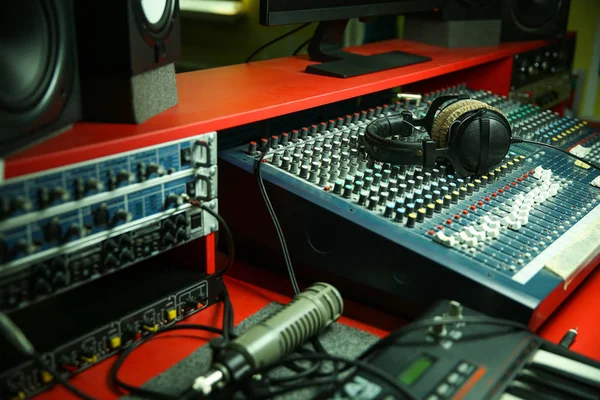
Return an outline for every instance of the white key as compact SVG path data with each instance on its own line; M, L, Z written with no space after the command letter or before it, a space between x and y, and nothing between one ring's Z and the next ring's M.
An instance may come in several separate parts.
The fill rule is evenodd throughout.
M517 220L518 221L512 221L508 227L509 229L517 231L520 230L521 226L521 222Z
M479 241L484 241L486 237L486 233L482 231L476 231L474 235L473 234L473 238L477 239Z
M473 237L478 234L478 232L475 228L474 226L469 226L468 228L467 226L466 232L468 233L469 237Z
M544 171L545 171L543 167L541 166L539 166L534 169L534 178L539 179L537 180L541 179L541 177Z
M458 241L461 243L467 243L468 240L472 238L464 231L461 231L458 235Z
M478 244L478 239L474 237L470 237L465 241L465 245L466 244L471 247L476 247Z
M543 181L550 181L552 177L552 172L550 170L546 170L542 175L540 179Z
M533 206L528 204L529 205L523 205L520 209L520 211L525 211L530 212L533 208Z
M495 239L499 237L500 236L500 232L499 228L495 229L488 227L488 230L486 230L486 237L489 237Z
M535 201L531 198L528 198L523 201L521 208L525 207L526 206L533 206L534 202Z
M434 241L443 245L447 247L452 247L455 245L456 241L455 237L446 235L443 231L439 231L434 235L433 239Z
M518 214L518 216L517 221L522 225L527 225L528 222L529 212L525 211L520 211Z
M496 229L496 230L500 228L500 221L496 220L492 221L487 225L492 229Z
M506 215L508 216L503 217L501 221L501 224L508 227L513 221L513 220L510 215Z
M544 194L540 194L534 199L535 203L543 203L547 200L547 196Z

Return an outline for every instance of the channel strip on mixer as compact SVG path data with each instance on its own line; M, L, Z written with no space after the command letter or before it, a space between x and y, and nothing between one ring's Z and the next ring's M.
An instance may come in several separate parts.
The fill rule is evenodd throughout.
M494 293L494 304L484 311L505 316L500 310L503 301L511 317L528 323L535 329L572 289L568 284L590 272L590 263L599 253L600 231L589 228L600 221L600 191L591 184L598 172L558 151L530 144L516 144L503 162L485 175L463 178L455 177L444 164L431 169L411 166L382 164L366 157L361 144L366 126L376 119L408 109L418 118L424 115L433 96L425 95L421 101L407 100L366 110L308 127L290 131L222 153L222 159L251 173L257 158L267 151L263 172L265 180L285 190L276 192L280 218L308 234L312 229L303 220L315 219L314 205L309 207L306 201L328 210L329 226L340 226L348 230L339 240L347 246L318 255L313 243L302 244L292 238L292 253L310 260L313 267L323 267L380 289L423 302L432 301L423 293L437 276L449 280L442 285L448 296L456 298L458 293L476 303L475 292ZM485 92L468 90L463 85L443 90L437 94L464 94L500 109L507 117L513 128L514 136L555 144L566 148L595 134L585 123ZM352 258L356 252L371 255L373 265L381 263L381 278L374 277L375 269L369 276L356 265L330 266ZM411 285L401 284L394 288L394 270L403 271ZM585 244L579 257L566 257L572 250L571 243ZM293 217L281 211L294 207ZM357 255L356 260L367 261L370 257ZM352 238L349 230L366 241ZM377 248L380 254L369 254L371 248ZM365 229L377 235L368 237ZM288 227L285 234L294 235Z

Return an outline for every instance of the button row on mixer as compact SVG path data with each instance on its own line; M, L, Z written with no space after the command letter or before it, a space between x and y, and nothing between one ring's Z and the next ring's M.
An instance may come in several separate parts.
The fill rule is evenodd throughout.
M479 218L477 222L464 228L460 232L452 234L440 230L433 235L433 240L447 247L456 247L459 243L469 247L476 247L486 239L496 239L500 237L502 230L502 226L516 232L529 223L529 218L531 212L537 204L543 204L548 199L557 195L561 188L560 184L552 182L552 171L539 166L534 169L533 177L538 180L536 185L526 193L520 193L515 196L495 212L496 215L489 214Z

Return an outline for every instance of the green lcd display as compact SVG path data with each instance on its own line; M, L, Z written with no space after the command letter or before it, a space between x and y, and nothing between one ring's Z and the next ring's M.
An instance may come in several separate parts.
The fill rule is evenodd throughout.
M401 372L397 379L401 383L405 385L411 385L418 379L433 365L434 361L431 357L425 355L421 355L416 359L405 369Z

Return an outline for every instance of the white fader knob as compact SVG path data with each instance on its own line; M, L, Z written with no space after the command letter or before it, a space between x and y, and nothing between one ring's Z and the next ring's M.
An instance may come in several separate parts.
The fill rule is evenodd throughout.
M445 324L441 322L444 318L441 316L436 316L433 318L434 324L431 325L429 329L429 333L433 336L439 337L443 337L446 336L447 332Z
M456 318L462 318L463 316L462 312L463 308L462 304L456 301L450 301L449 303L448 316Z

